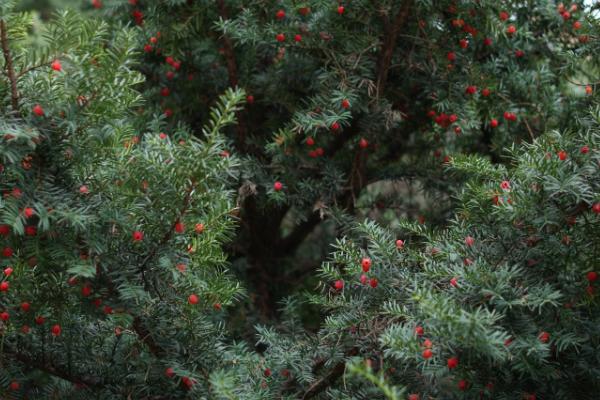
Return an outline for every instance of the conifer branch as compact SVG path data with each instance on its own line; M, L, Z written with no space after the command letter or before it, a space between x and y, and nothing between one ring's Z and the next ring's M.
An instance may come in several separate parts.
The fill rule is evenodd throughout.
M4 20L0 20L0 41L5 61L5 67L8 78L10 83L11 97L11 104L14 111L18 116L19 112L19 96L17 86L17 81L14 69L12 56L10 50L7 28Z
M70 382L77 384L84 384L90 387L101 387L107 383L100 380L100 379L88 376L75 376L68 372L62 367L51 365L19 352L13 350L5 346L3 353L14 360L26 365L27 367L36 369Z

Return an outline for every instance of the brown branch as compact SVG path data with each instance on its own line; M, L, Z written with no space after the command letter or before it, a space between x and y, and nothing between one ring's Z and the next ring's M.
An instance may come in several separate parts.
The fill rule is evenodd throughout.
M63 368L48 364L24 354L13 350L7 347L5 347L2 354L7 356L27 366L44 372L70 382L78 384L84 384L91 387L101 387L105 385L105 382L97 378L85 376L74 376L73 374L69 373Z
M223 53L225 58L228 75L229 83L232 88L237 87L239 82L236 58L231 39L224 34L221 39L223 46ZM236 126L238 137L239 148L243 150L247 131L247 129L245 121L241 112L237 112L237 119L238 123ZM223 20L228 20L228 14L225 5L224 0L218 0L219 14Z
M173 234L174 229L176 225L180 219L185 213L189 207L191 202L191 196L193 191L196 186L194 181L190 186L186 192L184 199L183 204L179 212L177 217L170 226L170 229L165 233L163 237L152 249L141 264L138 271L143 273L145 271L147 264L157 253L160 247L167 243L171 238Z
M7 30L6 25L4 20L0 20L0 40L3 53L5 61L5 66L9 81L10 81L11 95L11 104L14 111L18 116L19 113L19 96L17 88L17 80L15 74L12 57L10 50Z
M53 63L51 62L47 62L39 64L27 68L23 70L16 75L16 79L18 80L19 79L26 74L32 71L46 66L49 66Z
M165 353L161 346L157 344L149 331L143 323L140 317L136 316L133 321L132 328L139 338L148 348L153 355L158 356Z
M407 20L413 0L405 0L394 20L391 24L386 14L383 21L384 29L384 36L383 43L378 64L377 79L377 96L381 94L386 83L398 35L401 28Z
M341 361L334 366L326 375L317 381L312 385L309 388L302 396L302 400L313 398L326 389L340 377L343 375L346 367L346 361ZM357 348L352 348L347 354L347 356L354 356L359 353ZM315 366L322 366L324 362L320 360Z
M291 254L304 240L323 219L321 218L320 213L317 211L311 214L308 219L299 224L292 232L282 239L280 246L282 253L287 254Z

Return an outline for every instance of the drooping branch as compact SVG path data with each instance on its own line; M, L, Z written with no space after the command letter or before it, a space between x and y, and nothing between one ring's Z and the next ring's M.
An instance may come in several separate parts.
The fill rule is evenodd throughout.
M77 375L67 372L66 368L49 364L14 350L7 346L5 346L1 354L6 356L31 368L39 370L62 379L77 384L84 384L90 387L101 387L107 383L95 377Z
M4 20L0 20L0 41L5 61L5 65L6 73L8 77L10 85L11 95L11 104L14 112L18 115L19 113L19 96L17 88L17 80L15 74L12 57L10 50L9 43L7 28Z

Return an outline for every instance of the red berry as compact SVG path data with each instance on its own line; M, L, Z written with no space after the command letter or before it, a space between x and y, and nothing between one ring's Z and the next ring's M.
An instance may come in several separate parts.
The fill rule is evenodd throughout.
M448 51L447 56L448 61L452 62L455 61L456 57L455 53L453 52L449 52Z
M27 302L22 302L20 306L22 311L24 312L28 312L30 309L30 304Z
M24 209L24 214L26 218L31 218L34 214L35 216L35 210L33 208L29 207L28 207Z
M249 104L253 104L255 100L253 95L248 95L246 98L247 103Z
M16 381L12 381L9 386L11 390L15 391L19 390L20 386L20 384Z
M565 21L569 19L570 19L571 15L568 11L564 11L562 14L562 16Z
M343 280L338 280L334 282L334 286L336 290L342 290L344 288L344 284Z
M51 331L52 335L56 337L60 335L62 331L60 325L56 324L52 326Z
M45 318L42 316L38 316L35 318L35 322L37 325L41 325L45 323Z
M423 343L424 347L428 348L428 349L432 347L432 343L429 339L425 339Z
M188 390L192 388L195 382L194 380L189 378L190 377L183 377L182 379L182 383L185 385Z
M493 119L490 121L490 125L493 129L494 128L498 127L499 124L497 119Z
M420 398L418 394L409 394L408 396L408 400L420 400Z
M169 378L172 378L175 374L174 369L171 367L167 367L165 371L165 375Z
M586 145L585 145L581 147L580 152L582 154L587 154L589 151L589 147Z
M332 131L336 131L340 129L340 126L338 122L334 122L331 126L331 129Z
M308 137L306 140L306 144L309 146L313 146L315 143L314 139L312 137Z
M0 314L0 319L5 322L9 320L10 316L8 312L3 312L1 313Z
M194 305L198 303L199 301L198 296L194 294L191 294L188 298L188 303L192 305Z
M52 61L51 68L56 71L61 71L62 69L62 68L61 64L59 60Z
M4 236L8 236L10 233L10 226L5 224L1 225L0 226L0 235Z
M483 97L487 97L489 96L491 92L489 88L486 88L482 90L481 93Z
M455 114L451 114L448 118L448 120L452 123L456 122L458 119L457 115Z
M467 236L464 240L465 244L470 247L471 246L475 243L475 239L473 237L469 236Z
M371 278L369 282L369 284L372 288L376 288L378 286L378 282L377 278Z
M368 278L365 274L361 274L360 281L362 285L363 283L363 285L367 283L368 279Z
M457 357L453 357L447 360L447 365L449 369L453 369L457 367L459 363L459 361Z
M144 52L149 53L153 51L153 47L151 46L152 45L146 44L143 49L144 49Z
M296 34L294 37L294 41L297 42L301 42L302 40L302 36L300 34Z
M195 233L199 234L203 232L204 228L204 225L201 223L197 223L195 226Z
M150 41L152 44L156 44L158 41L159 40L155 37L151 37L150 40Z
M92 288L88 285L84 285L81 290L81 293L83 297L87 297L91 295L92 291Z
M285 40L285 35L282 33L280 33L276 35L276 41L280 42L284 42Z
M588 281L591 282L595 282L598 278L598 273L594 271L589 271L586 276Z
M284 10L278 10L276 13L276 18L280 20L284 18L285 18L286 15Z
M3 256L7 258L9 258L13 256L13 249L9 247L5 247L2 252Z
M581 28L581 22L579 21L575 21L573 24L573 29L577 30Z
M30 331L30 327L27 325L23 325L21 329L21 332L25 334L28 334Z
M139 242L143 240L144 236L143 232L139 231L135 231L133 234L133 241L135 242Z
M600 201L599 203L595 203L592 207L592 211L596 214L600 214Z
M370 270L371 266L372 263L370 258L363 258L361 262L361 264L363 272L367 272Z
M167 71L166 73L166 77L168 80L172 80L174 78L175 74L173 71Z
M404 246L405 242L402 240L398 239L397 241L396 239L396 246L398 249L402 249Z
M338 6L337 11L338 14L341 15L343 14L345 10L344 6L340 6L342 5Z
M424 328L421 326L416 326L415 329L415 334L418 336L422 336L424 333Z
M5 273L6 277L9 277L13 272L13 268L12 268L9 266L4 269L4 275Z
M559 159L562 161L566 160L568 156L567 157L567 153L563 150L562 150L557 153Z
M80 194L88 194L89 192L89 188L85 185L81 185L83 186L80 186L79 190Z
M270 369L271 368L265 368L263 372L264 376L266 377L270 377L272 373Z
M185 227L184 223L178 221L175 225L175 228L174 228L177 233L181 233L180 234L185 232Z
M349 100L345 99L343 99L341 103L342 108L347 109L350 107L350 103Z
M461 39L459 42L459 46L464 49L466 49L468 47L469 43L469 41L465 39Z
M93 7L97 9L99 9L102 7L102 3L101 0L92 0L91 2Z
M368 148L369 144L369 143L365 138L361 138L359 142L359 146L361 149L365 149Z
M302 7L298 9L298 11L301 15L305 16L309 14L310 12L310 8L306 7Z
M585 91L587 95L591 95L593 91L592 87L590 85L586 85L585 90Z
M422 353L423 358L428 359L430 359L431 358L433 354L431 350L429 349L425 349Z
M509 14L507 12L503 11L502 10L499 14L499 16L500 20L505 21L509 18Z
M163 88L162 88L160 92L161 96L166 97L168 97L170 94L170 89L166 87L165 87Z
M465 91L466 93L467 94L472 95L476 93L477 91L477 87L473 85L471 85L467 87Z
M540 333L538 337L541 342L546 343L548 342L550 338L550 334L544 331Z
M453 277L450 281L450 285L454 287L458 287L457 278Z
M524 51L522 50L516 50L515 53L515 57L520 58L524 56Z
M510 190L511 186L509 181L503 180L500 185L501 189L506 190L504 191Z
M487 46L491 46L492 44L492 39L488 37L486 37L483 42L484 45Z
M9 283L6 281L4 281L0 283L0 292L5 292L9 290Z
M36 104L33 108L32 110L35 115L38 116L44 116L44 111L40 104Z
M514 25L510 25L506 30L506 33L510 35L515 34L517 30L515 26Z
M464 380L460 380L458 383L458 389L462 391L465 391L468 387L468 382Z
M281 182L277 181L273 184L273 187L274 191L278 192L282 190L283 186L283 184Z

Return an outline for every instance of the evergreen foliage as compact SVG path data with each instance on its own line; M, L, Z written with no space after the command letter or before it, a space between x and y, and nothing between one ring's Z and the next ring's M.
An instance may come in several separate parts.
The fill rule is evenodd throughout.
M600 318L597 293L600 252L600 108L598 97L599 6L585 2L458 0L305 1L191 0L89 0L78 10L57 12L42 28L26 2L5 1L0 4L0 42L2 49L0 145L0 397L10 399L389 399L594 399L599 391ZM53 1L36 4L45 19Z

